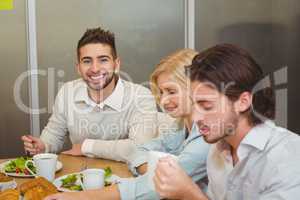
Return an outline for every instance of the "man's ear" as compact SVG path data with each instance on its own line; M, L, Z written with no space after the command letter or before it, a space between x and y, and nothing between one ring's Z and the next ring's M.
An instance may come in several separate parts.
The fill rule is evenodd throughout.
M245 92L241 93L238 100L237 99L236 104L235 106L237 111L241 113L246 111L251 107L252 103L252 97L253 97L251 93L252 92Z
M119 73L120 69L121 62L119 57L118 56L115 60L115 72L118 73Z

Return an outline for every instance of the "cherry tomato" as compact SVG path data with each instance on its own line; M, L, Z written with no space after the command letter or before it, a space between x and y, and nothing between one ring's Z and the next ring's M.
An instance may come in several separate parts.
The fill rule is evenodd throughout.
M26 169L24 169L24 174L26 175L30 175L30 172Z

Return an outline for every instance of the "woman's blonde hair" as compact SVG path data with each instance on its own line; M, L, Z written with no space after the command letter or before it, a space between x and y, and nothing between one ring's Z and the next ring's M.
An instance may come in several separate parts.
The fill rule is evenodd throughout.
M160 91L157 82L159 75L165 72L172 74L172 75L175 80L179 84L184 87L188 87L189 79L185 74L185 67L191 65L192 61L192 59L199 53L194 50L186 48L177 51L166 57L162 59L161 60L153 72L150 77L150 87L158 105L160 102Z

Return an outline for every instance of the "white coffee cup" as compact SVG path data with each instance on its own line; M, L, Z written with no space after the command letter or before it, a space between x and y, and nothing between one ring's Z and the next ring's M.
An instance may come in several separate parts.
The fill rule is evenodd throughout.
M32 174L37 177L38 176L43 177L50 181L51 182L54 180L55 176L57 161L57 156L56 154L46 153L41 153L43 154L38 154L34 156L33 155L33 160L27 160L25 164L26 169ZM29 163L32 163L34 167L35 166L36 169L36 173L33 172L28 166Z
M100 189L104 187L104 170L100 169L87 169L81 172L82 176L83 174L82 183L82 187L84 190L93 189Z
M167 153L163 152L155 151L149 151L148 156L147 171L148 181L149 187L153 190L155 190L153 179L153 178L155 174L155 170L157 166L159 159L161 158L170 156L171 157L177 161L178 159L178 157L172 154Z

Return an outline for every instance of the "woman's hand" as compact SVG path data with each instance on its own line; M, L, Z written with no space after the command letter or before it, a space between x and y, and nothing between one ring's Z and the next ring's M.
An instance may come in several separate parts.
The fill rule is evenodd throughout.
M98 200L101 196L102 190L86 190L88 191L74 192L67 192L59 193L52 195L49 196L44 199L45 200Z
M43 200L79 200L83 199L81 200L88 199L81 194L83 193L77 192L67 192L63 193L58 193L47 197Z
M110 200L119 200L121 199L119 191L117 185L110 185L112 186L105 187L101 189L89 190L78 192L72 192L58 193L47 197L43 200L97 200L101 199Z

